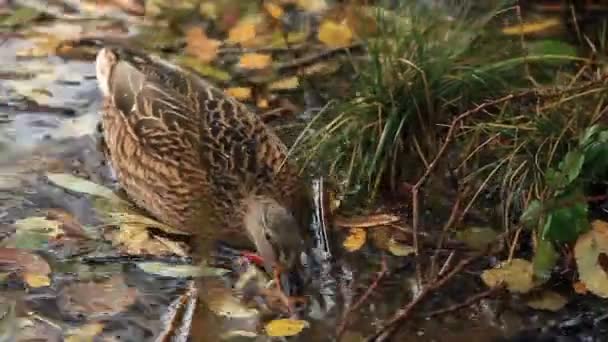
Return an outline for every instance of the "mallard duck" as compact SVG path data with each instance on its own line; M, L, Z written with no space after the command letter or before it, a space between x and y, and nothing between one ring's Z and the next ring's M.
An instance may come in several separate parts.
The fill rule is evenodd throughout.
M120 47L104 47L98 53L96 60L96 75L105 101L101 120L107 158L115 172L120 186L136 204L164 223L189 231L199 237L199 249L206 254L210 248L209 242L220 239L243 248L255 248L264 261L267 270L273 270L276 264L290 269L298 258L303 246L302 232L307 216L309 194L294 168L287 159L287 148L274 132L262 122L260 118L240 103L192 72L161 59Z

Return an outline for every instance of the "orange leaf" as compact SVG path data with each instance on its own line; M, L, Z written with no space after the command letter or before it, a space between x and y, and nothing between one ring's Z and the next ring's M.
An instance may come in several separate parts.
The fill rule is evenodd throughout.
M256 30L254 24L249 22L239 23L229 31L228 41L235 44L240 42L241 44L246 43L251 40L255 38L256 34Z
M248 53L241 56L239 63L239 67L246 69L263 69L267 67L271 64L272 60L271 56L267 54L252 53Z
M226 88L225 93L241 101L250 99L252 95L252 89L249 87L232 87L227 89Z
M268 14L275 19L279 19L283 16L284 12L281 6L269 1L265 1L264 3L264 7Z
M351 29L344 23L337 23L330 20L326 20L320 25L318 33L318 39L323 43L329 47L336 48L347 46L351 43L353 36Z
M209 39L201 28L197 27L188 30L186 34L186 38L187 44L186 49L186 53L195 57L202 62L207 63L213 61L217 55L218 49L221 44L220 40Z

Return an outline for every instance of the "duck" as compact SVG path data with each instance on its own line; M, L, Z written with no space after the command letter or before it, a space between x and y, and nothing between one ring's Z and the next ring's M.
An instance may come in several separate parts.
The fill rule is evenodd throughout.
M177 65L159 57L127 48L106 45L97 52L95 64L98 86L103 97L103 107L100 122L104 153L116 176L119 187L135 204L160 221L196 236L198 254L209 257L213 241L223 240L236 247L255 250L267 271L288 270L293 268L305 246L303 237L310 212L310 194L296 167L288 158L288 149L275 132L255 113L191 70Z

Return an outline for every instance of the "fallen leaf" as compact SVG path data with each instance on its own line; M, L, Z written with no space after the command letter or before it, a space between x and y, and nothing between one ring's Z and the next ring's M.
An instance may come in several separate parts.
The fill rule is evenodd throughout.
M587 288L583 282L579 281L578 281L573 284L573 288L575 293L583 295L588 293L589 292Z
M136 264L139 268L148 273L154 274L165 277L180 278L191 278L215 276L221 276L229 272L227 269L210 267L205 264L197 265L175 265L159 262L141 262Z
M505 261L495 267L494 269L484 270L481 276L482 279L485 284L490 287L495 287L504 284L510 292L526 293L534 287L533 274L533 266L529 261L521 259L513 259L510 261Z
M87 180L64 173L47 173L47 178L56 185L75 192L84 193L91 195L103 197L112 201L119 202L126 202L118 197L111 189Z
M269 1L265 1L263 5L265 10L266 10L271 17L275 19L279 19L283 16L284 12L281 6L280 6L273 2Z
M156 228L170 234L186 235L190 235L189 232L180 230L151 218L139 214L124 212L112 212L108 214L110 219L108 223L113 224L120 226L127 225L132 228L138 229L151 228Z
M231 79L231 75L225 71L205 63L203 63L194 57L186 56L178 56L175 60L178 64L192 69L202 76L211 78L215 79L219 81L227 81Z
M525 23L507 27L502 29L502 33L506 35L517 35L535 33L544 31L562 25L562 20L559 18L549 18L538 21Z
M352 42L353 36L351 29L344 23L337 23L331 20L327 20L320 24L318 33L318 37L319 41L323 43L327 46L333 48L338 48L348 46Z
M268 87L269 90L288 90L295 89L299 87L299 79L296 75L291 77L283 78L283 79L275 81L269 84Z
M294 336L298 334L305 328L309 327L309 323L303 320L289 319L276 319L266 324L265 329L267 335L273 337L277 337Z
M51 269L48 263L43 258L36 254L23 250L15 248L0 248L0 270L14 272L20 275L28 286L35 288L49 286L51 282L49 276L51 272Z
M251 99L252 95L252 89L249 87L230 87L232 88L227 88L225 91L226 94L235 98L238 100L243 101Z
M553 291L543 291L540 295L533 299L526 301L526 304L532 308L538 310L557 311L563 308L567 304L568 300L563 296Z
M26 24L40 17L42 13L34 9L27 7L22 7L15 10L9 15L4 16L0 16L0 27L4 26L7 27L12 27Z
M297 5L304 10L310 12L320 12L325 10L328 8L327 4L325 0L297 0Z
M51 237L56 238L64 233L61 228L62 222L55 220L50 220L45 217L29 217L22 219L18 220L13 223L17 230L21 230L34 231L39 232Z
M206 289L205 293L201 293L202 300L206 303L210 311L219 316L231 318L251 318L256 316L260 313L255 309L246 307L242 302L242 301L235 297L233 291L225 287L221 284L218 285L210 286Z
M267 109L269 106L269 102L267 98L259 98L256 103L257 107L261 109Z
M238 24L229 31L227 41L234 44L240 43L241 44L246 43L254 39L256 35L256 30L254 24L250 22L243 22Z
M497 239L498 233L493 229L489 227L468 227L468 228L461 230L456 233L456 237L470 248L476 250L484 250L492 243Z
M337 226L351 228L366 228L386 225L392 223L399 221L399 217L395 215L387 214L372 214L374 215L362 216L354 216L346 218L340 216L336 216L333 223Z
M221 44L220 40L209 39L203 30L199 27L190 28L186 33L186 40L187 44L185 49L186 53L195 57L204 63L208 63L212 61L217 57L218 49Z
M37 274L26 272L23 276L25 282L32 288L36 288L50 286L51 282L50 278L46 275Z
M604 221L596 220L592 222L592 229L579 237L574 248L574 253L577 265L580 280L590 292L603 298L608 298L608 275L606 271L602 266L599 259L608 255L608 223Z
M272 61L272 57L267 54L253 53L247 53L242 55L239 61L239 67L246 69L262 69L266 68L270 65Z
M366 230L359 228L351 228L348 235L344 241L343 246L347 251L351 252L359 250L366 242Z
M61 222L61 228L66 235L81 238L89 238L88 234L80 223L73 215L66 211L61 209L49 209L45 211L48 219L55 220Z
M69 330L66 335L65 342L83 342L94 341L96 336L100 334L104 330L104 325L100 323L89 323L82 326L77 327Z
M398 256L407 256L412 254L415 252L415 248L412 246L397 241L393 238L391 238L388 242L387 248L393 255Z

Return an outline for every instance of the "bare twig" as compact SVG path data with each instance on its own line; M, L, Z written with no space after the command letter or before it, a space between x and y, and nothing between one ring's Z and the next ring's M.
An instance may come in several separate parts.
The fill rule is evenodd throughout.
M504 288L500 286L497 286L467 298L464 302L455 304L438 310L432 311L422 316L431 317L440 315L455 311L472 305L482 299L488 297L492 296L502 291Z

